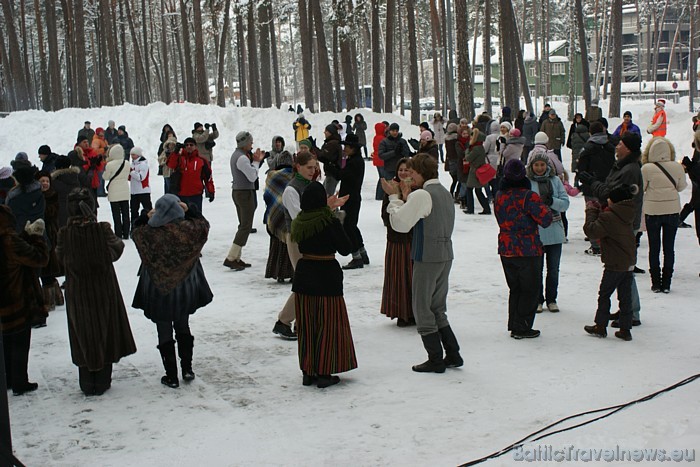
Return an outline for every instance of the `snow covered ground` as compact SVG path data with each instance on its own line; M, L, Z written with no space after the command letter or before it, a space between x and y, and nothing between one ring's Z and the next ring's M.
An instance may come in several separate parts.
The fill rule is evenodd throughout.
M29 371L40 390L22 397L9 397L15 455L27 465L76 466L261 465L455 465L491 453L566 415L636 399L697 373L700 368L698 294L700 251L692 228L678 231L676 267L671 295L651 293L648 275L637 276L642 304L642 326L633 329L634 341L627 343L611 337L602 340L585 335L583 325L592 323L602 268L599 259L584 255L583 198L571 201L569 243L564 246L559 294L560 314L538 314L535 326L543 332L539 339L515 342L506 331L507 289L497 254L497 224L491 216L467 216L458 211L454 235L455 255L449 299L449 318L462 347L465 366L442 375L413 373L409 367L426 359L416 328L399 328L379 313L385 236L374 194L377 172L368 162L360 224L372 264L365 269L345 272L345 294L360 368L341 376L341 384L324 390L302 386L295 343L277 339L270 331L291 287L263 277L269 242L261 224L262 206L256 214L256 228L242 257L254 266L240 273L221 266L238 223L230 196L228 158L235 145L235 132L245 129L253 133L256 144L267 150L273 135L280 134L293 144L292 113L274 110L220 108L187 104L154 104L144 108L127 105L117 108L15 113L0 121L0 165L7 165L17 151L26 151L35 162L38 145L49 144L56 152L66 154L84 120L92 120L94 129L111 119L126 126L135 143L143 147L155 173L155 154L162 125L170 122L181 139L189 135L194 121L217 123L221 134L213 153L217 199L203 208L213 227L202 261L215 296L214 302L194 315L191 321L195 342L194 368L198 379L175 390L160 385L162 370L154 325L131 307L139 256L129 240L122 258L115 265L139 351L115 365L112 388L102 397L85 398L78 388L77 369L71 364L64 307L51 313L47 327L33 332ZM558 449L570 444L578 448L700 448L700 383L695 383L583 428L560 434L541 442ZM681 155L690 155L690 116L686 102L669 108L670 136ZM383 118L401 123L405 136L417 137L419 132L400 117L362 111L369 123L368 140L372 139L374 123ZM643 129L652 116L652 103L623 102ZM345 116L328 114L307 115L317 139L330 119ZM647 245L643 238L638 264L647 270ZM517 465L511 453L488 465ZM101 199L100 220L112 221L107 203ZM155 199L162 193L162 183L154 175ZM690 188L681 195L684 203L690 196ZM449 184L449 175L441 174L442 183Z

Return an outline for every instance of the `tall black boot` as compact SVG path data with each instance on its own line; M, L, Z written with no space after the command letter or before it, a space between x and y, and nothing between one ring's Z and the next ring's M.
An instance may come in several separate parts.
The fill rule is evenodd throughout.
M421 336L424 347L428 354L428 360L423 363L412 367L413 371L418 372L427 372L444 373L446 368L443 358L443 351L439 332L435 332L430 334Z
M673 269L664 267L661 278L661 291L664 293L669 293L670 291L671 281L673 273Z
M93 372L89 371L87 367L78 367L79 381L79 385L81 390L86 396L90 396L94 395L95 391L95 387L93 375Z
M112 375L112 364L106 364L102 369L94 372L92 372L93 376L94 386L94 394L99 396L105 392L111 387Z
M649 271L650 273L652 286L651 284L651 290L656 293L661 292L661 272L660 268L654 268L650 267Z
M168 341L170 342L163 343L158 346L166 373L166 375L161 378L161 383L172 388L175 388L179 387L179 383L177 367L177 360L175 350L175 341Z
M442 360L447 368L452 368L461 367L463 364L463 360L459 353L459 345L455 336L450 326L449 325L438 330L441 338L442 344L445 350L445 358Z
M13 336L12 362L11 363L12 375L11 375L13 395L21 395L27 392L35 391L38 387L38 383L29 382L27 370L31 337L31 328L28 328Z
M193 345L194 337L190 335L178 334L176 336L177 341L178 353L179 354L183 380L188 381L195 379L195 375L192 369Z

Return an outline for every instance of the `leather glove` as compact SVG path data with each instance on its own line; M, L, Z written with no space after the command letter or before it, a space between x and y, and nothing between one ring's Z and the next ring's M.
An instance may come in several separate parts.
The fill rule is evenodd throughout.
M216 130L217 128L217 127L215 123L213 123L210 125L213 130Z
M205 129L209 129L211 125L209 123L205 123L205 126L204 124Z
M177 143L176 146L176 151L179 152L185 147L183 143Z
M317 147L315 138L314 138L310 136L308 138L312 145L312 149L316 149Z
M687 156L685 156L682 160L682 165L686 167L691 167L693 164L692 160Z
M207 191L206 194L206 196L210 203L214 201L215 197L215 194L216 193Z
M595 176L592 174L588 172L582 171L583 172L578 172L578 180L583 184L590 185L594 180L595 182Z
M25 231L30 235L43 236L45 229L45 223L43 219L38 219L31 223L28 220L25 225Z

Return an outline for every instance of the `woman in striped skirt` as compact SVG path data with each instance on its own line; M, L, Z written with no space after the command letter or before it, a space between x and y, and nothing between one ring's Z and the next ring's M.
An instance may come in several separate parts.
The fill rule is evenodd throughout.
M412 272L411 251L412 233L399 233L392 229L389 220L389 215L386 209L390 200L385 193L382 208L382 218L387 229L387 244L385 258L385 271L381 307L381 313L392 319L397 318L397 326L402 327L415 325L412 307ZM397 168L397 177L393 180L398 183L408 178L408 159L405 158L399 161Z
M327 197L323 186L317 182L311 182L301 196L301 211L292 223L291 238L298 244L302 257L297 264L293 282L298 340L299 363L303 374L303 384L307 386L316 383L320 389L339 383L340 378L332 374L348 371L358 367L343 292L343 273L335 257L336 251L342 255L350 254L352 247L338 219L334 217L332 210L344 204L347 198Z

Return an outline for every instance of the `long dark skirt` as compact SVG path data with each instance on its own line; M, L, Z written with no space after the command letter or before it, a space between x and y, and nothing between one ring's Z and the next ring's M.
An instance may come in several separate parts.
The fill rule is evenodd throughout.
M412 300L412 275L411 244L406 242L399 243L395 242L387 241L385 260L385 270L383 290L380 312L390 318L397 318L407 321L413 319Z
M306 374L315 375L329 375L349 371L357 367L357 361L345 303L343 296L315 296L296 293L295 298L296 322L298 338L298 349L300 369Z
M274 236L271 235L268 259L265 274L265 278L273 278L279 280L292 279L294 271L289 257L286 244L278 239Z

